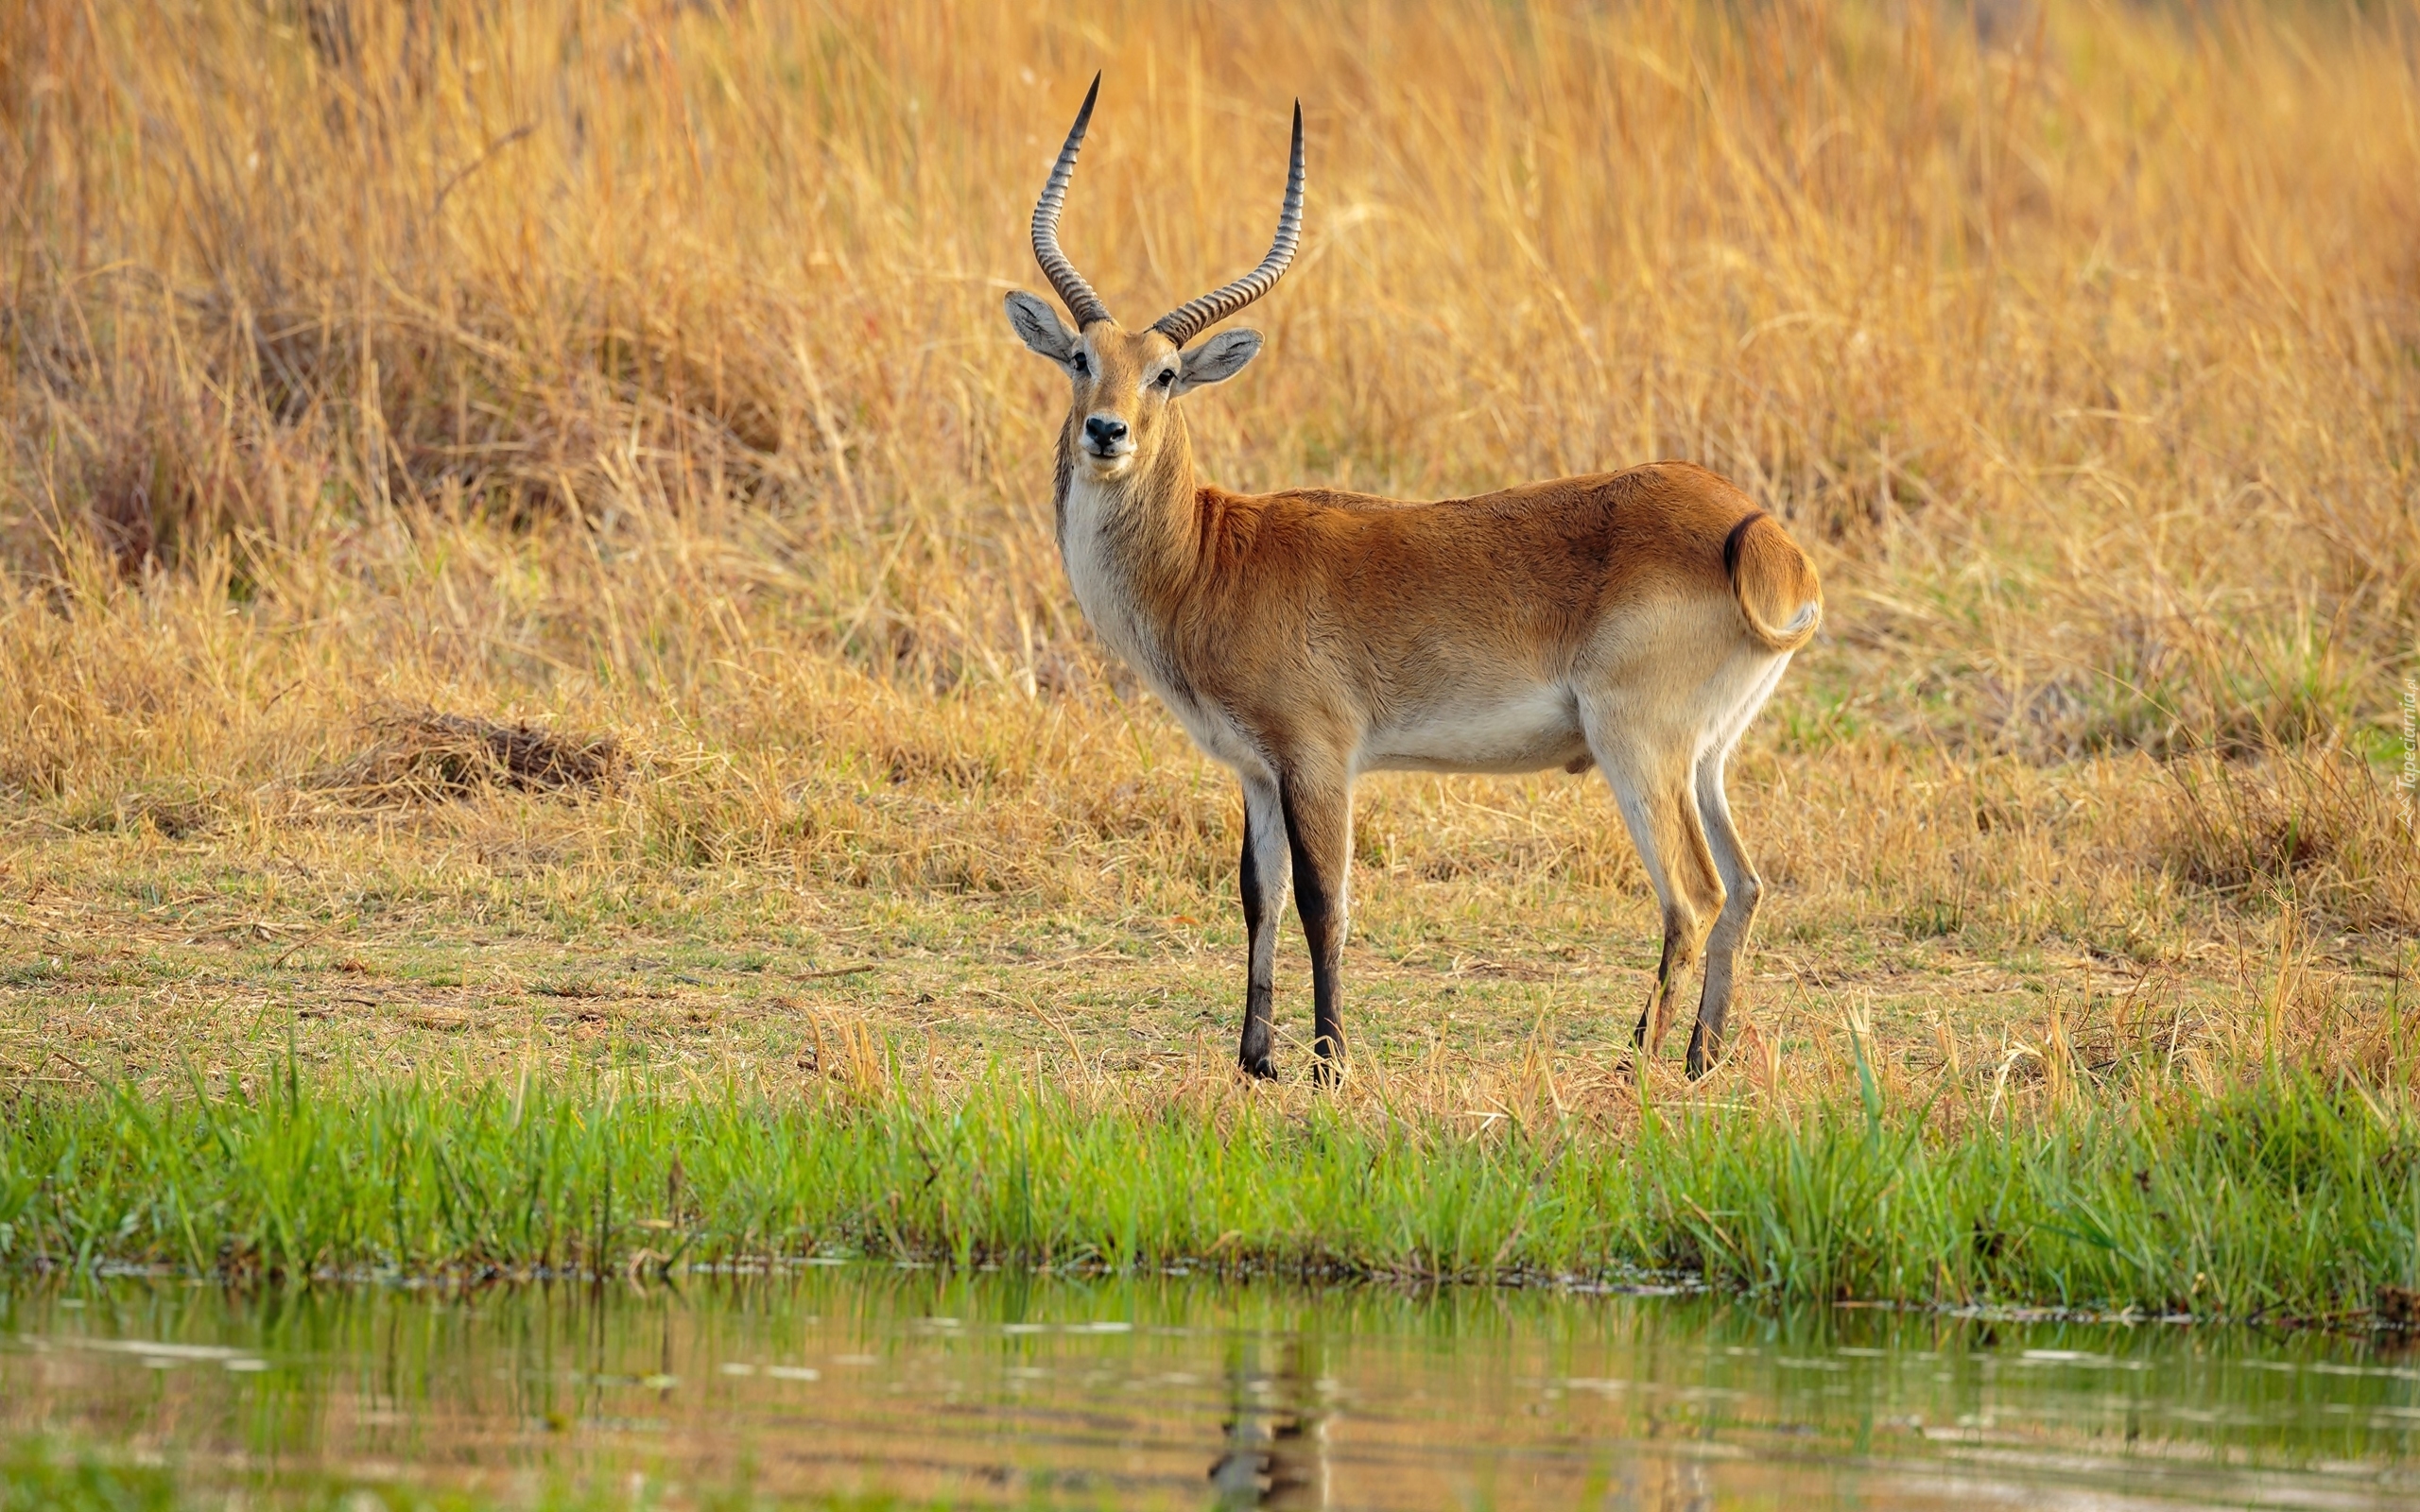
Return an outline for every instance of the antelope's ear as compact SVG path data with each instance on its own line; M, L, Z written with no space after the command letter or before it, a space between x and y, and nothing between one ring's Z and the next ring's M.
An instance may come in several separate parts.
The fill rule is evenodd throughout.
M1178 394L1222 381L1241 370L1259 352L1265 339L1260 333L1247 329L1232 329L1219 333L1183 353L1183 367L1174 391Z
M1006 296L1006 310L1010 322L1024 344L1073 374L1072 361L1078 339L1046 302L1034 295L1016 289Z

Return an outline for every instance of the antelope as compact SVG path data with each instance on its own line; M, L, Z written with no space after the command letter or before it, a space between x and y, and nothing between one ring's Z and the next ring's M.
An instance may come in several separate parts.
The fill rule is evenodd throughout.
M1740 953L1762 891L1727 806L1726 758L1822 617L1818 575L1784 527L1723 477L1682 461L1530 483L1469 498L1413 503L1310 486L1245 496L1199 479L1180 401L1239 372L1264 345L1259 332L1234 328L1195 339L1268 294L1286 271L1300 241L1305 172L1301 103L1295 105L1288 177L1273 246L1253 271L1132 332L1121 325L1061 249L1057 226L1100 86L1097 76L1042 191L1029 226L1035 259L1076 324L1072 331L1039 296L1011 291L1006 314L1021 341L1064 371L1073 394L1056 446L1056 540L1074 593L1093 630L1164 702L1205 753L1236 772L1244 797L1239 893L1249 941L1239 1066L1251 1077L1272 1078L1273 950L1289 881L1313 969L1315 1081L1331 1085L1342 1072L1341 964L1356 777L1373 769L1500 773L1601 768L1662 909L1662 954L1633 1044L1659 1052L1676 982L1703 956L1704 979L1685 1065L1694 1080L1720 1056Z

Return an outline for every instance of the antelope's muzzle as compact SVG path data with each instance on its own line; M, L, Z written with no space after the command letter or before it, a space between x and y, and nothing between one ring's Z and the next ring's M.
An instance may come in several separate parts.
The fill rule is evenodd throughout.
M1115 416L1096 415L1087 418L1084 424L1085 450L1094 457L1104 460L1114 459L1128 455L1132 449L1127 423Z

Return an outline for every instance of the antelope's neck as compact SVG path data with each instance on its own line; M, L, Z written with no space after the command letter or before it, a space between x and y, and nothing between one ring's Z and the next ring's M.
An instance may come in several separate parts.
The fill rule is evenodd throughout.
M1114 652L1162 690L1178 679L1158 632L1184 601L1200 552L1195 480L1189 443L1180 416L1169 416L1174 432L1166 438L1150 469L1108 482L1091 480L1072 454L1072 438L1062 437L1058 471L1057 526L1063 561L1087 621Z

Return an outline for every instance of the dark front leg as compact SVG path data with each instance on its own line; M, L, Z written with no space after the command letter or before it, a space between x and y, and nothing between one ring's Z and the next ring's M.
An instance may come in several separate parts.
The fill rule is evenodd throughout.
M1341 1075L1345 1043L1341 1021L1340 984L1341 953L1347 919L1346 889L1351 825L1349 790L1342 779L1289 773L1283 782L1284 813L1290 847L1296 902L1312 964L1315 1005L1316 1078L1321 1085L1333 1085Z
M1258 1078L1273 1078L1273 967L1279 919L1288 898L1289 852L1283 804L1276 783L1247 779L1244 784L1245 827L1240 868L1240 894L1248 936L1248 978L1243 1028L1238 1057L1242 1072Z

